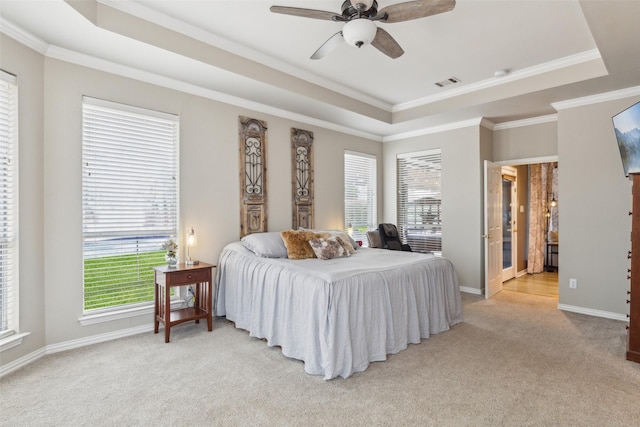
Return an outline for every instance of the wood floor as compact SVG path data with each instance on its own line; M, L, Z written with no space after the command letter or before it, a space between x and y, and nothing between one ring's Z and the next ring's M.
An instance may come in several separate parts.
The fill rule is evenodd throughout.
M520 277L507 281L503 283L503 289L519 292L544 296L558 298L558 272L542 272L544 273L532 274L526 274Z

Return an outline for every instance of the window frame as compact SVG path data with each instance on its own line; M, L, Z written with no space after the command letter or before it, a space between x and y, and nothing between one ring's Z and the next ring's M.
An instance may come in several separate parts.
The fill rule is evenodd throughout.
M396 154L396 177L397 199L396 203L398 228L402 242L410 245L413 251L425 253L431 252L437 256L442 256L442 150L438 148L427 150L400 154ZM405 167L412 164L414 169L410 171ZM409 182L414 183L412 190L408 189ZM413 221L409 211L413 206ZM423 179L424 185L415 185ZM412 197L409 192L413 193Z
M98 236L116 240L120 237L124 242L113 244L112 249L116 250L125 246L128 241L130 251L124 251L120 254L140 257L142 254L161 251L162 241L169 237L177 238L179 227L179 134L179 116L171 114L114 102L83 96L82 111L83 132L82 137L82 185L83 269L83 314L79 321L84 325L151 313L153 309L153 280L148 278L143 281L152 280L144 285L149 298L142 301L119 304L119 303L97 308L87 308L86 296L86 262L92 252L87 243ZM170 191L159 193L163 196L170 193L172 201L169 214L171 226L157 236L152 236L151 231L141 226L139 230L124 230L123 226L101 232L99 222L94 220L94 231L89 233L85 216L90 205L85 199L87 195L85 186L92 181L85 175L89 171L86 157L91 136L85 135L85 107L94 114L100 111L110 112L128 119L144 121L148 120L163 123L169 130L167 134L171 134L170 144L165 151L171 152L173 159L169 160L170 166L164 177L172 176L172 187ZM123 174L136 172L136 165L126 165L121 157L114 160L121 163L107 164L106 168L123 168ZM151 144L142 155L150 156L155 147ZM105 142L105 152L114 149L108 147L109 142ZM147 214L151 205L146 205L142 210ZM153 276L150 265L145 274ZM135 214L129 214L126 219L131 221ZM138 267L138 271L146 270L148 266ZM140 184L136 181L128 180L128 184ZM120 190L124 193L123 187L116 188L116 193ZM124 203L125 207L132 207L131 203ZM146 194L137 189L135 194ZM94 254L101 253L99 249L94 249ZM155 266L165 262L162 257L162 262L155 262ZM96 156L93 161L104 160ZM146 140L135 147L140 148ZM105 177L104 182L109 183L109 179ZM161 184L159 188L167 188ZM133 134L137 137L141 134ZM127 201L131 202L130 196Z
M378 200L377 189L378 161L377 156L365 153L346 150L344 152L344 220L345 230L357 241L362 241L362 246L368 247L368 242L366 232L377 229L378 225ZM368 175L364 180L360 174L360 179L365 181L367 196L365 201L367 212L362 216L350 215L351 204L357 200L349 198L349 169L353 169L355 174L357 170L362 174ZM354 174L352 181L355 186L355 180L359 178ZM361 168L354 164L355 161L362 163ZM362 220L363 216L367 219ZM363 232L363 227L366 228Z
M9 296L1 301L0 316L0 352L5 350L21 343L24 336L29 334L20 331L19 300L19 240L18 235L19 229L19 114L18 77L0 69L0 81L3 97L0 107L2 114L0 129L4 141L0 141L0 151L7 149L7 161L1 161L2 167L1 176L5 177L7 183L3 188L8 188L7 195L8 201L3 204L1 209L3 222L9 225L5 236L0 234L0 239L6 239L8 262L0 258L0 292Z

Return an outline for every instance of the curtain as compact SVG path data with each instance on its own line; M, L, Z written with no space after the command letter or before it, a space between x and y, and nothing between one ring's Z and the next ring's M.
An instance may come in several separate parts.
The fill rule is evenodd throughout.
M545 257L545 249L547 226L548 221L547 212L547 198L552 192L552 188L554 168L554 163L544 163L530 165L529 190L530 199L529 224L529 236L527 274L540 273L544 271Z

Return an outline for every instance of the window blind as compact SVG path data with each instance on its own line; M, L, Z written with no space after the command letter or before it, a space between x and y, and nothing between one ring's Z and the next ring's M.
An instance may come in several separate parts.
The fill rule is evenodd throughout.
M151 301L154 296L154 274L151 266L164 264L164 252L161 248L162 241L177 235L178 198L177 191L177 154L179 127L177 116L85 97L83 97L82 161L84 290L84 311Z
M344 171L345 199L344 203L345 213L345 226L351 225L353 230L352 235L353 239L363 241L363 245L367 245L366 232L377 228L377 207L376 184L377 171L376 158L370 155L352 152L345 152L344 157Z
M16 240L17 224L17 177L16 164L17 156L18 108L17 83L16 77L0 70L0 339L18 332L18 292L17 269L17 244Z
M441 150L433 150L397 155L397 187L398 191L397 208L398 228L404 242L409 244L414 252L432 252L438 256L442 256L441 183Z

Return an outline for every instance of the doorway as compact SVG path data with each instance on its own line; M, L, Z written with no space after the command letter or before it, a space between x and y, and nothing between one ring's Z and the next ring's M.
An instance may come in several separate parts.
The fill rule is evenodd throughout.
M519 292L554 297L558 298L558 267L559 238L558 225L557 158L544 158L520 161L502 162L495 164L502 173L501 183L494 189L501 192L497 199L501 205L497 210L501 212L500 231L502 249L499 253L502 283L494 285L492 293L485 291L486 297L503 289ZM543 189L535 191L535 198L530 193L530 174L533 169L540 168L544 164L548 174ZM530 237L530 215L535 215L531 208L531 203L538 203L538 212L542 209L543 219L538 215L533 233ZM529 268L529 251L535 249L537 258L530 258L538 263L542 258L543 268L537 268L532 272ZM485 268L495 262L496 254L486 252ZM491 234L485 231L485 236ZM533 180L537 179L534 174Z

